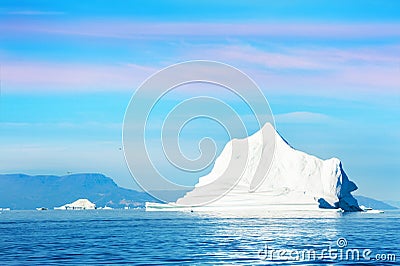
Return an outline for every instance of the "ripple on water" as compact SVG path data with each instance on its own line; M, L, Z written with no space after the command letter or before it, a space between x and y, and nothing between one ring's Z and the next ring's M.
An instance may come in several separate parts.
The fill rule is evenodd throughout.
M1 236L0 247L2 264L86 264L91 263L156 265L161 263L174 265L181 264L238 264L242 265L265 264L260 254L267 245L269 249L290 251L313 250L320 251L330 246L337 248L336 240L342 236L347 240L348 248L371 249L374 255L378 253L384 254L388 253L395 254L398 262L400 258L400 227L399 222L400 212L395 211L377 215L368 215L359 213L334 217L305 217L304 214L292 217L288 215L278 215L266 217L249 217L245 218L191 213L150 213L142 211L124 210L115 210L111 211L13 211L0 214L0 230ZM320 263L329 264L339 262L328 258L312 261L289 261L277 258L274 262L278 264L301 264ZM350 265L355 262L341 261L341 263ZM373 262L362 261L369 264Z

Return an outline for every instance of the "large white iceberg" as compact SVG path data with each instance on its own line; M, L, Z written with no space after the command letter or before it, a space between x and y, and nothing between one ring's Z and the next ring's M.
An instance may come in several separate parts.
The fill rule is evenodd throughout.
M283 210L312 210L335 209L346 211L360 211L357 201L350 193L358 188L347 176L342 167L341 161L336 158L323 160L292 148L274 129L268 122L261 130L246 139L234 139L227 143L222 152L215 162L213 169L209 174L200 178L194 189L175 202L166 204L152 203L146 203L146 211L161 211L194 210L198 211L242 209ZM228 180L238 172L242 172L241 178L231 188L225 187L233 184ZM209 202L199 206L198 202Z

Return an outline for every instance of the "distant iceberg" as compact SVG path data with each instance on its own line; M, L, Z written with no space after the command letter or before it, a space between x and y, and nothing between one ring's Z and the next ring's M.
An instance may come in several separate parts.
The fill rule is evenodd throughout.
M358 188L355 183L350 181L343 169L341 161L336 158L324 160L297 150L291 147L275 130L271 124L267 123L261 130L245 139L234 139L227 143L220 155L216 160L212 171L207 175L200 178L194 189L175 202L166 204L146 202L146 211L196 211L244 209L258 209L267 211L280 210L310 210L361 211L357 201L350 193ZM213 186L215 179L228 180L235 171L242 171L243 175L228 192L223 185ZM204 202L211 197L216 199L207 204L199 205L195 203ZM245 169L234 169L239 165L245 165ZM247 146L246 150L241 149L245 141ZM259 162L262 168L255 166L255 162ZM273 151L273 159L270 158ZM247 163L242 161L247 159ZM262 169L264 165L267 169Z
M103 206L105 207L99 207L96 209L103 210L113 210L113 208L108 206Z
M74 202L69 204L66 204L60 207L56 207L53 209L58 210L91 210L96 209L96 205L88 200L89 199L79 199Z

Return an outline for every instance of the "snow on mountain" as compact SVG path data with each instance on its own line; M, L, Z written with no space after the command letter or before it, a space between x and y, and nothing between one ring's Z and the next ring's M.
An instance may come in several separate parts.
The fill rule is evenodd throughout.
M208 175L201 177L194 189L171 205L183 205L187 207L201 205L206 209L247 208L261 207L270 210L298 210L341 209L345 211L360 211L357 201L350 193L358 188L347 176L343 169L341 161L336 158L324 160L297 150L291 147L275 130L270 124L266 124L260 131L245 139L234 139L227 143L222 152L215 162L213 169ZM158 203L156 208L163 208ZM153 204L148 204L150 210Z

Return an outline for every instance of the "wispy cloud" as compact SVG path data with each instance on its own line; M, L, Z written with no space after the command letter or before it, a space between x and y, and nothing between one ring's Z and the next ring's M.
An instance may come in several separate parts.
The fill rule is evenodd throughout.
M278 114L274 115L275 121L278 123L287 123L291 124L298 123L304 124L306 123L308 124L313 123L311 124L320 123L328 123L336 121L338 121L337 119L332 117L325 114L312 112L300 111L298 112L294 112Z
M102 65L78 63L64 63L38 62L33 61L29 62L6 62L2 64L2 69L3 91L11 90L13 91L17 90L28 91L37 90L46 91L50 90L54 91L61 90L75 91L122 90L131 90L139 85L146 78L157 70L150 67L143 66L129 63L123 64Z
M400 23L341 23L337 24L323 23L271 23L267 22L251 23L196 23L192 22L182 23L173 22L161 23L148 23L131 21L101 20L95 21L63 22L62 24L56 23L37 22L31 23L22 22L6 25L2 25L0 29L19 33L34 32L52 34L83 35L97 37L139 39L147 37L158 38L163 38L166 36L194 36L198 37L211 36L241 36L274 37L289 37L294 38L298 37L313 38L335 39L339 37L343 39L371 38L394 37L400 37ZM30 14L29 10L26 14Z
M10 11L4 12L4 14L11 15L30 16L48 16L57 15L61 15L65 14L64 12L54 11L33 10L18 10L16 11Z
M0 122L0 128L15 129L23 129L28 128L32 129L37 128L48 128L67 129L71 129L75 130L79 129L96 128L97 130L101 129L122 130L122 123L110 123L112 122L104 123L96 122L91 122L76 123L66 122L49 123L19 122Z
M294 47L280 46L279 49L274 49L257 47L247 44L242 45L223 45L211 47L199 47L193 46L188 49L189 51L184 54L194 53L198 56L216 58L223 61L227 61L254 64L265 67L279 69L306 69L323 70L335 68L340 68L344 65L368 65L397 67L400 59L400 56L395 56L400 54L400 46L390 46L355 48L344 48L340 49L327 46L323 47L314 46L304 47Z
M387 37L393 40L400 38L400 23L331 24L301 23L250 23L246 24L222 23L150 23L126 21L89 21L54 23L36 22L28 23L21 21L14 23L0 23L0 33L14 35L19 33L52 34L65 34L74 37L88 36L112 38L140 39L140 43L153 43L154 39L163 38L173 42L176 36L201 38L197 42L185 41L175 46L169 55L163 55L163 66L192 59L210 59L231 64L247 73L257 81L262 88L289 92L298 91L305 93L324 94L328 91L342 92L355 91L399 93L400 79L400 46L395 42L390 45L376 44L341 47L314 44L291 46L264 47L252 43L229 44L219 41L214 42L215 38L240 37L244 36L289 38L293 41L298 37L323 39L370 38L377 40ZM151 75L162 68L156 58L148 59L147 66L142 65L140 60L121 64L96 64L88 62L82 63L76 57L77 63L64 64L60 63L25 61L17 58L13 61L2 62L3 90L103 90L107 89L122 90L130 90L138 85ZM1 56L7 59L7 54ZM118 42L122 40L112 40Z
M225 45L210 47L189 47L183 57L190 57L192 53L198 57L211 58L232 64L239 67L253 77L263 89L290 91L296 91L300 90L304 93L310 93L324 94L328 91L334 90L334 92L339 93L352 91L359 92L399 93L400 79L400 67L399 62L400 46L396 45L388 46L374 46L358 48L353 48L311 47L289 47L281 46L277 49L273 49L256 47L247 45Z
M269 68L282 69L290 68L299 69L315 69L323 67L320 63L311 57L300 55L293 51L274 51L262 50L250 45L227 45L219 47L200 49L197 48L195 52L189 51L197 56L202 56L206 58L216 58L219 60L226 62L236 62L256 65Z
M196 49L189 50L200 58L206 58L231 64L240 69L254 79L263 90L280 92L284 93L300 91L304 94L314 94L318 95L332 92L336 94L356 92L383 93L399 94L400 78L400 68L396 57L390 57L389 54L395 54L398 48L389 49L382 53L375 52L370 54L366 51L331 51L320 48L318 52L311 50L307 51L286 50L279 52L262 51L254 48L236 46L200 51ZM34 61L26 62L2 62L2 82L4 91L101 91L105 90L130 91L138 86L147 78L162 68L156 65L148 66L133 63L113 64L67 63L38 62ZM180 57L182 61L192 59L184 54L190 53L186 50ZM345 54L349 54L349 58L345 58Z

